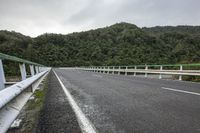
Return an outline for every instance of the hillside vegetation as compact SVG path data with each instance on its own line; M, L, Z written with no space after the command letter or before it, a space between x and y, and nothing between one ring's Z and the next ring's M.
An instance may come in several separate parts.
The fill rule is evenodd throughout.
M140 28L135 25L127 23L119 23L108 27L78 33L74 33L66 35L56 34L44 34L39 36L35 38L28 37L16 32L0 31L0 52L7 54L12 55L50 66L75 66L98 65L122 65L145 64L164 64L173 63L171 64L180 63L200 63L200 26L183 26L173 27L169 26L165 27Z

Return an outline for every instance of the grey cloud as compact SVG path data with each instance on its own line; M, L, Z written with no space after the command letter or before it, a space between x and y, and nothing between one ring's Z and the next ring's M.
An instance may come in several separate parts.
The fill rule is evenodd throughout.
M0 3L0 29L14 30L28 35L35 36L47 32L62 33L66 34L75 31L90 30L88 29L101 27L124 21L128 22L133 23L141 27L145 26L166 25L199 25L200 23L200 7L199 9L200 1L198 0L1 0Z

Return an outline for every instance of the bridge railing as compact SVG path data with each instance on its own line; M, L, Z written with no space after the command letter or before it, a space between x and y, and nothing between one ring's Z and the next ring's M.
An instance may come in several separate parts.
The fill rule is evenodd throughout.
M4 66L3 62L4 60L8 60L13 62L17 62L19 63L19 67L21 75L21 79L23 80L27 79L28 75L27 76L26 66L28 65L30 70L31 76L33 76L39 73L48 69L48 67L46 67L40 64L36 63L26 60L13 56L8 55L0 53L0 90L4 89L6 87L5 85L9 82L6 82L5 74L3 65Z
M153 75L151 74L157 75L159 79L162 79L164 76L169 75L173 75L178 76L178 80L182 80L182 76L200 76L200 64L167 64L163 65L141 65L123 66L99 66L83 67L79 68L86 71L100 72L103 73L117 74L119 75L121 74L128 75L132 74L134 76L140 75L144 75L144 77L148 77L148 75Z
M27 101L31 96L45 76L47 75L51 68L43 66L43 65L19 58L0 53L0 132L2 133L6 132L19 113L20 111ZM7 82L6 81L4 69L4 61L8 61L17 62L19 65L19 67L21 75L21 81L14 83L10 86L6 87ZM29 66L30 71L31 75L27 75L26 66Z

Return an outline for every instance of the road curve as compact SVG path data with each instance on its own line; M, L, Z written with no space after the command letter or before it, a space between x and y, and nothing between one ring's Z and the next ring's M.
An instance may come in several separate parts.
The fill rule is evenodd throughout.
M86 116L88 117L95 127L100 133L112 133L110 132L119 133L200 133L200 84L196 83L183 82L177 81L143 78L120 75L111 75L70 69L66 70L62 69L55 69L55 71L65 86L73 96L78 105Z

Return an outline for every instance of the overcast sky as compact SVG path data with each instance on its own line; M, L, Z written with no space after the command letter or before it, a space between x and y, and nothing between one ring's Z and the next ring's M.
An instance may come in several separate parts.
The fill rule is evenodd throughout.
M200 0L0 0L0 30L13 30L21 33L27 35L34 37L41 34L46 33L60 33L65 34L73 32L83 31L93 29L110 25L114 24L118 22L127 22L135 24L140 27L150 27L160 25L200 25Z

